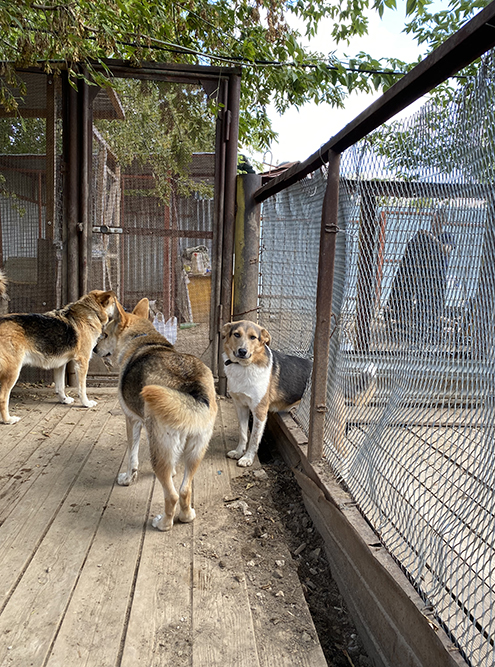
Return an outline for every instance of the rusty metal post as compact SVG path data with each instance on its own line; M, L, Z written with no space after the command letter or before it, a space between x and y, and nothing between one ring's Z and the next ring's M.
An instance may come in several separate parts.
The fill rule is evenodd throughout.
M92 144L92 119L89 87L85 80L81 80L79 84L80 132L80 196L78 230L78 285L79 291L78 298L88 292L89 286L88 276L89 268L88 263L91 257L90 236L89 229L93 229L89 222L89 205L90 187L89 183L91 166Z
M210 315L210 339L212 347L211 356L211 369L214 375L218 376L219 360L219 335L221 316L221 286L222 264L223 232L224 204L225 178L225 143L223 135L224 121L223 123L223 110L217 115L216 130L215 163L214 206L212 268L212 281ZM218 99L221 109L225 108L228 91L228 80L221 80L219 84L220 88Z
M65 178L64 179L64 207L65 211L63 236L64 240L65 258L64 303L71 302L79 299L79 233L78 229L79 205L79 135L78 92L70 85L67 74L64 72L64 122L63 129ZM72 362L67 365L66 378L68 386L76 386L77 382L74 364Z
M326 190L323 204L321 228L316 303L316 321L314 343L314 357L311 393L308 445L308 460L314 461L322 458L323 452L324 428L325 423L328 367L332 317L332 299L336 244L338 228L338 206L340 154L329 150L328 175Z
M253 197L254 192L262 185L262 176L257 174L237 175L237 204L234 245L235 258L234 262L233 311L233 320L249 319L257 323L259 265L259 252L261 205L256 203Z
M65 177L64 181L65 193L65 207L66 259L65 301L71 302L79 298L79 272L78 268L79 258L78 246L79 186L79 162L78 141L79 135L78 120L78 93L69 83L66 78L65 96L66 111L64 129L65 155Z
M231 76L229 81L228 100L225 122L226 135L225 174L225 197L223 231L222 269L220 303L221 307L220 327L231 319L232 303L232 287L235 217L236 176L237 172L237 150L239 126L240 77L237 73ZM219 377L218 390L221 395L226 395L226 378L223 372L223 365L221 361L222 346L219 344Z

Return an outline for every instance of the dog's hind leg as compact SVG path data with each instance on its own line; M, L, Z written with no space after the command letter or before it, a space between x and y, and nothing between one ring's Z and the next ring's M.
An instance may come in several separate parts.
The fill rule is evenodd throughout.
M4 424L13 424L19 421L22 418L14 416L10 416L9 409L10 394L12 389L16 383L20 373L20 367L12 370L9 369L3 372L1 377L0 396L0 412L2 420Z
M66 364L53 369L54 375L55 391L58 396L61 403L66 404L70 404L74 403L74 399L66 395L65 390L65 378Z
M239 424L239 439L237 448L234 450L227 451L227 457L238 460L243 456L247 446L248 438L249 415L250 413L249 407L241 403L233 397L232 398L238 418Z
M193 521L196 515L195 510L191 507L192 483L195 474L205 454L211 435L211 428L210 431L188 437L184 451L184 475L179 492L179 497L180 509L178 519L182 522L189 522Z
M169 531L173 527L175 512L179 497L173 482L173 475L175 471L175 466L185 438L177 431L173 429L162 429L152 418L145 421L148 433L151 460L154 473L162 486L164 494L164 503L165 509L164 514L160 514L154 517L151 524L160 531Z
M127 471L119 474L117 480L119 485L128 486L136 481L138 473L138 458L140 439L143 422L139 419L132 419L128 416L126 416L127 446Z

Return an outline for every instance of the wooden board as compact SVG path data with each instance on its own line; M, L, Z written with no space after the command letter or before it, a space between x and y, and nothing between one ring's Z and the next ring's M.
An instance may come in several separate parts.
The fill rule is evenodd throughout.
M123 467L126 447L125 423L114 388L90 390L99 403L95 409L61 405L50 391L18 388L16 412L23 417L18 424L2 427L3 447L0 452L0 476L4 482L0 496L0 636L0 666L64 667L68 665L139 667L174 665L260 667L326 666L321 654L309 654L305 645L299 652L296 636L285 636L282 624L274 632L257 601L256 592L246 575L240 539L226 503L232 496L232 480L245 472L225 455L237 442L237 420L231 401L219 398L220 409L211 446L194 480L193 501L198 517L192 524L177 523L169 533L162 533L151 527L151 517L163 511L163 494L152 473L146 437L142 437L139 480L131 487L118 487L115 477ZM180 485L181 470L175 482Z

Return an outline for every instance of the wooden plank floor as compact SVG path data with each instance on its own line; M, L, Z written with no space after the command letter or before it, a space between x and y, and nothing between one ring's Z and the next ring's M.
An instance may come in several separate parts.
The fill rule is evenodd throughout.
M0 428L0 665L19 667L106 667L210 666L227 667L326 667L320 645L301 642L302 629L317 636L300 588L302 615L298 632L291 630L295 625L271 624L244 570L240 537L224 500L231 495L231 480L244 472L224 455L236 443L237 423L231 401L222 398L211 447L194 481L194 505L198 516L192 524L176 524L170 533L161 533L151 527L151 517L162 511L163 497L151 471L145 438L141 448L141 468L138 483L130 487L120 487L114 482L125 458L125 425L114 388L89 388L90 397L99 400L96 408L60 405L51 390L20 386L13 391L11 413L23 417L17 424Z

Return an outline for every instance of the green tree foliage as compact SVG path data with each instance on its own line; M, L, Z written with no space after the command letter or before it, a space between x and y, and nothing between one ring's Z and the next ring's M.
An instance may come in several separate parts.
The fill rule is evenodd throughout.
M189 194L193 190L209 195L205 186L189 177L189 169L193 152L215 152L215 109L208 105L204 91L196 86L125 79L117 79L111 83L123 106L125 116L124 120L95 120L96 127L111 148L119 163L123 168L135 161L139 166L152 165L155 186L152 194L168 200L172 186L179 195Z
M132 62L157 61L243 66L240 133L241 142L255 150L266 150L274 136L266 110L269 103L274 101L279 111L311 102L343 106L346 95L353 90L367 91L387 88L397 80L396 71L405 71L414 64L398 62L393 57L376 62L371 55L360 53L345 61L339 60L334 53L317 53L303 47L301 34L291 27L291 17L297 17L305 28L306 37L313 36L324 18L334 21L328 44L332 48L348 43L351 37L367 33L369 12L376 11L381 15L396 8L396 0L237 0L186 0L179 2L164 0L109 0L103 3L91 0L69 0L38 2L31 0L0 0L0 60L18 66L41 64L50 72L62 64L69 67L77 77L75 64L84 63L91 69L91 63L109 58L122 58ZM482 8L489 0L450 0L443 11L430 14L431 0L407 0L408 17L405 28L429 52ZM0 104L15 110L16 102L4 86L0 91ZM12 66L3 65L3 80L8 83L16 80Z
M0 118L0 154L33 154L44 155L46 150L45 120L38 118Z
M374 154L383 158L384 167L398 179L413 181L420 181L427 176L441 179L445 182L459 182L480 184L493 182L495 171L493 157L495 110L489 101L495 99L495 60L492 52L488 52L482 59L477 78L466 81L449 95L444 88L442 97L423 105L418 112L406 120L398 120L381 126L367 138L367 144Z

